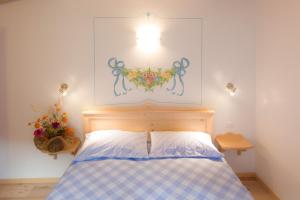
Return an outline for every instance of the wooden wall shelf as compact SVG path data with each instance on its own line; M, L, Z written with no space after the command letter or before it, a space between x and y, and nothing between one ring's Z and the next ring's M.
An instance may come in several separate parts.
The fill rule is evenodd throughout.
M218 145L221 152L223 152L229 150L236 150L239 156L243 151L253 148L253 144L245 138L242 134L236 133L226 133L221 135L216 136L215 140Z

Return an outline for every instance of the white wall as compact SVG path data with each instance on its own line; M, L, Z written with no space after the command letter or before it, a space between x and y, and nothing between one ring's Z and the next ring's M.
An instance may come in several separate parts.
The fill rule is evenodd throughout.
M72 156L59 156L58 161L37 151L32 142L32 131L26 124L37 116L31 109L31 103L43 110L57 99L57 86L62 82L69 82L71 89L65 101L65 107L72 117L71 121L81 135L82 124L80 116L81 110L88 106L93 105L93 42L92 21L94 16L143 16L147 11L163 17L204 17L204 21L203 94L203 106L216 109L215 126L215 133L221 133L228 130L242 131L252 141L255 128L255 63L254 2L245 0L190 0L186 1L162 0L145 1L135 0L118 1L78 0L22 0L0 5L0 45L0 58L4 58L0 63L0 84L1 125L0 178L49 177L55 177L61 175L71 161ZM228 160L236 171L255 171L253 151L249 151L239 156L232 152L227 154ZM229 81L233 81L238 87L239 94L232 99L224 90L224 85Z
M258 15L257 50L257 103L256 107L257 111L256 120L257 127L256 142L256 155L257 173L263 180L282 200L295 200L299 199L300 180L300 155L299 157L300 148L299 144L300 138L300 129L299 125L300 115L300 108L299 104L300 100L300 81L299 77L300 73L300 62L299 58L300 52L300 14L299 10L300 6L300 2L296 0L292 0L288 1L284 0L260 0L258 4L259 11Z

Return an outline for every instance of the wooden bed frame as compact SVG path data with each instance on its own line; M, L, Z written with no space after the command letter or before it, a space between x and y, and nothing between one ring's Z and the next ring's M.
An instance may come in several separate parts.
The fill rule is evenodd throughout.
M84 132L87 133L97 130L116 130L143 131L203 131L211 134L213 127L213 119L214 111L197 107L170 106L166 106L147 103L142 105L134 106L121 106L99 107L84 111L83 113L84 123Z

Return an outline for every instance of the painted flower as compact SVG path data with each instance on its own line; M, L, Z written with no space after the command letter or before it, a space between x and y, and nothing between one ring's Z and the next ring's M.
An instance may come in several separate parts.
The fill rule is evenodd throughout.
M137 71L136 70L132 70L130 71L129 71L128 75L127 75L129 80L135 79L138 75Z
M148 71L144 74L144 78L148 86L152 85L153 81L154 81L156 76L155 73L149 70L150 71Z
M37 128L34 132L34 136L39 137L41 137L43 134L44 133L42 128L38 129Z
M167 71L162 71L160 74L161 77L167 80L169 80L171 77L171 73Z
M53 128L55 129L60 127L60 123L58 122L53 122L52 125Z

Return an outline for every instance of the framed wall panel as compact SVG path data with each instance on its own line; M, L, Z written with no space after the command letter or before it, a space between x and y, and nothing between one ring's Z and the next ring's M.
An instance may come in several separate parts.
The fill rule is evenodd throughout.
M186 104L202 104L202 18L155 18L150 21L156 24L160 31L160 44L156 51L149 53L142 51L137 44L137 34L138 28L148 21L137 18L94 18L94 37L95 61L94 65L95 89L95 105L138 103L151 100L157 102L177 103Z

